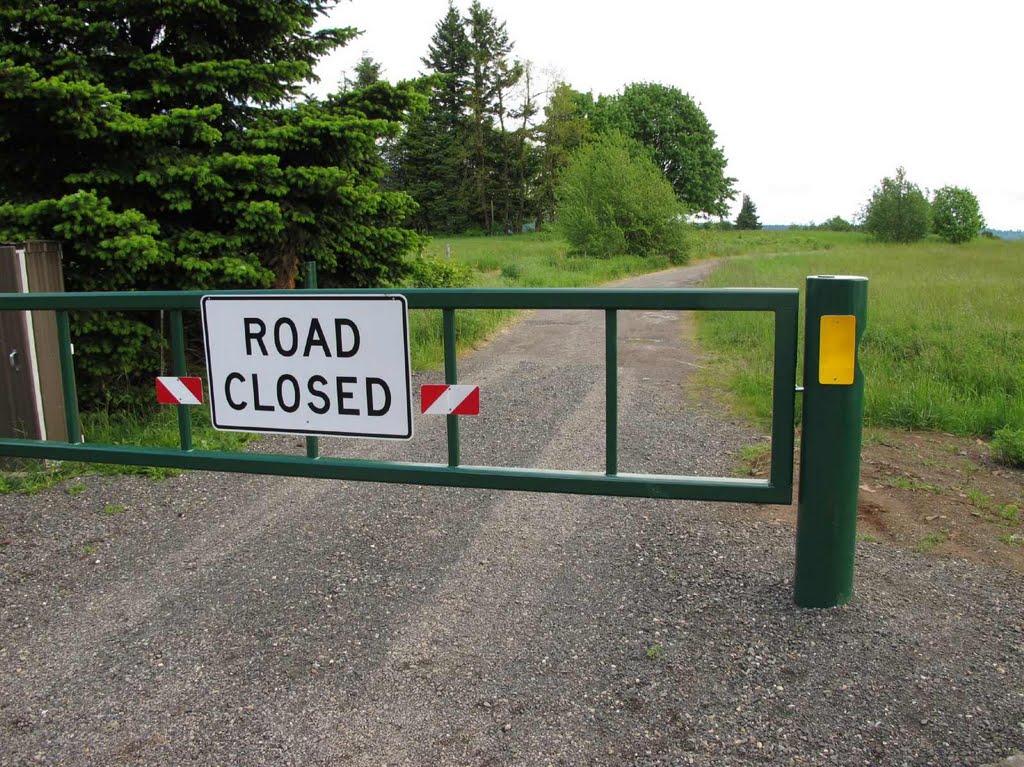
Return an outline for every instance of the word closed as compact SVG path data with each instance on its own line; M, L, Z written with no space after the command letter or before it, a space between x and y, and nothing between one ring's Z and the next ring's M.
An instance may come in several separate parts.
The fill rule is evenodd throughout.
M402 439L412 438L412 415L407 310L403 295L376 295L298 296L203 296L202 309L213 426L223 430Z

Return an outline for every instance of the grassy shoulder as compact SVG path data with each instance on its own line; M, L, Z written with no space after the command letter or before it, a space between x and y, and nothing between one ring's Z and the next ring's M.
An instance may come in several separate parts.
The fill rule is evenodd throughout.
M89 442L100 444L172 448L180 447L176 407L162 407L141 414L128 411L82 413L82 433ZM15 492L31 494L60 483L69 478L88 475L139 475L160 479L180 474L181 470L155 467L51 461L46 463L26 462L19 470L0 472L0 494ZM215 430L210 423L208 410L201 407L189 408L192 424L194 449L229 452L238 450L255 437L250 434Z
M1016 299L1013 286L1024 284L1024 243L981 239L965 245L951 245L932 240L912 245L888 245L871 242L859 233L798 233L820 237L829 246L809 252L766 251L757 258L730 259L712 275L708 286L803 287L807 274L857 274L869 277L868 322L861 349L861 363L866 379L865 420L869 425L987 436L1004 427L1024 429L1024 302ZM756 313L703 313L698 316L699 339L714 354L712 377L726 380L742 408L760 419L770 416L772 323L770 316Z

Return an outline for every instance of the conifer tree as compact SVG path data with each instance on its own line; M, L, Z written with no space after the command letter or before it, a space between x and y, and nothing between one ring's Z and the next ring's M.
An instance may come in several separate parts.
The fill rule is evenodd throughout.
M0 201L0 239L62 239L68 289L85 290L293 286L300 262L315 257L330 280L360 286L403 273L403 253L416 245L416 235L400 226L414 207L407 195L379 190L384 169L376 141L395 132L418 98L409 90L380 84L360 92L295 103L318 58L352 39L354 29L312 29L332 0L95 0L86 4L53 0L8 0L0 9ZM158 346L154 329L136 319L80 318L74 327L84 383L136 375Z
M760 229L762 225L758 219L757 214L756 206L748 195L743 195L742 202L742 206L736 220L736 228L743 230L751 230Z

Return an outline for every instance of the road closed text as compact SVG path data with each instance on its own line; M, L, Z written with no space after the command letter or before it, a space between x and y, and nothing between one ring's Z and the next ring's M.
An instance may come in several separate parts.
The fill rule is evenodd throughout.
M213 421L216 428L232 430L408 439L412 434L407 318L405 297L386 295L324 297L204 296L202 304Z

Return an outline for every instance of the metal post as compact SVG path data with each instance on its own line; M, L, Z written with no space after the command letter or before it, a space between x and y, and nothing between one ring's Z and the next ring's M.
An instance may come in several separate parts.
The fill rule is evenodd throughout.
M64 402L68 442L72 444L78 444L82 442L79 420L79 415L73 356L70 338L70 326L68 312L63 310L56 312L60 364L61 368L62 390Z
M445 383L449 385L458 384L455 309L443 309L443 338L445 377ZM448 463L450 467L456 467L460 465L460 452L459 423L458 416L449 415L446 417L447 426Z
M170 319L173 370L174 376L185 376L187 373L182 310L171 310ZM181 450L186 451L192 450L191 416L189 405L177 405L177 412Z
M806 281L804 384L794 599L799 607L832 607L846 603L852 598L863 411L864 381L856 351L866 325L868 279L856 276L810 276Z
M617 414L618 365L617 358L617 342L618 332L617 313L615 309L606 309L605 314L605 363L606 447L606 475L617 475L617 449L618 443Z
M315 261L307 261L305 264L305 279L304 284L306 289L313 289L317 288L317 265ZM306 454L308 458L315 459L319 457L319 441L318 437L312 436L307 436L305 440L306 446Z

